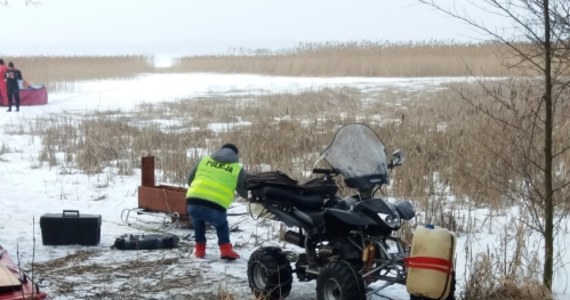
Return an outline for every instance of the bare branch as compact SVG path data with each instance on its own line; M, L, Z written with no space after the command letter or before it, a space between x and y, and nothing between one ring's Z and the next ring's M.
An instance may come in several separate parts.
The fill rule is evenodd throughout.
M555 158L562 154L563 154L567 151L570 150L570 144L569 146L565 146L563 149L558 152L554 154L553 153L553 158Z
M566 181L566 182L558 187L554 188L553 191L554 192L560 191L561 190L569 186L570 186L570 181Z

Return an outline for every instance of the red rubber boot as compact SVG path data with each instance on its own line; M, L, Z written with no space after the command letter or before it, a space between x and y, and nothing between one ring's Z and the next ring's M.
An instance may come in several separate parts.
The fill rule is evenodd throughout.
M221 258L223 259L232 260L239 259L240 257L240 255L234 251L231 243L227 243L219 246L220 248Z
M205 256L206 247L206 243L196 243L195 246L195 250L194 255L198 258L204 258Z

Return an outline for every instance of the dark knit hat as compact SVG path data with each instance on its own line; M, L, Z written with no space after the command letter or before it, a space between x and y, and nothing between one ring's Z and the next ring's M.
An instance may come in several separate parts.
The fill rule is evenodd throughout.
M237 156L239 153L237 146L231 143L227 143L221 146L222 149L225 148L231 149Z

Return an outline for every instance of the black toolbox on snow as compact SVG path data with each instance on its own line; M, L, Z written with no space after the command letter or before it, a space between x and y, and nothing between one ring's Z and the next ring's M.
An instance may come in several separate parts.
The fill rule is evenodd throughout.
M40 224L42 236L42 241L43 245L70 245L74 244L85 245L98 245L100 241L100 231L102 219L100 215L80 214L78 210L63 210L63 213L50 213L42 215L40 219Z

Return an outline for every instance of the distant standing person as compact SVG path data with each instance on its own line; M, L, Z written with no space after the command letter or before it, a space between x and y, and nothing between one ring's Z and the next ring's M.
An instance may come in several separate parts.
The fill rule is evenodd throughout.
M195 233L195 257L204 258L206 250L206 222L216 228L221 259L234 260L240 258L239 254L234 251L230 239L230 233L226 211L235 198L236 190L240 196L247 198L247 191L245 187L245 182L247 174L238 158L238 148L233 144L227 143L212 154L203 156L188 175L187 210L192 220Z
M12 111L13 99L15 99L16 111L19 111L20 102L19 91L19 86L18 81L22 80L22 75L20 71L14 67L13 61L8 63L8 69L5 74L6 84L8 94L8 98L9 106L8 112Z
M5 73L7 72L8 68L9 67L6 67L3 59L0 59L0 99L0 103L3 105L8 105L8 100L6 83L4 79L5 79Z

